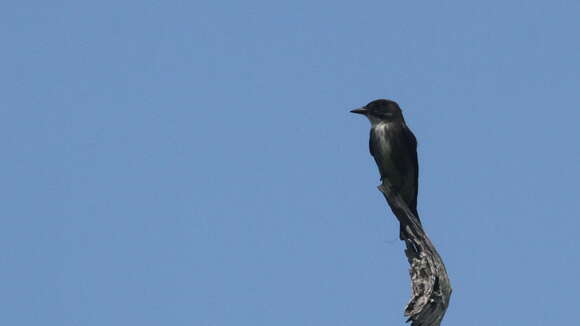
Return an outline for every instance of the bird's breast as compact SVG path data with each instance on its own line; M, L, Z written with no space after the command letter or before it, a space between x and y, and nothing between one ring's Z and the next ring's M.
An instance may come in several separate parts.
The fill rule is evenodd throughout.
M373 132L375 139L374 143L375 145L374 151L376 156L379 156L375 158L380 161L380 163L382 170L389 170L394 169L394 163L392 160L392 148L391 143L389 137L389 127L387 123L380 123L373 127Z
M386 154L391 152L391 146L389 138L388 129L389 129L388 124L384 123L382 123L377 125L373 128L374 130L374 134L376 138L376 144L377 144L379 148L378 148L381 152Z

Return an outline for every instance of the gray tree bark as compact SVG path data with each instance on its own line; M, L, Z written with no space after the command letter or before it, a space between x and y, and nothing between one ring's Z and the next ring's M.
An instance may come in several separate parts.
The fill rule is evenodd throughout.
M405 231L402 236L406 246L405 252L410 266L409 270L412 286L412 296L405 309L404 315L408 317L407 322L411 321L411 326L439 326L447 309L452 291L451 285L443 261L432 243L424 231L418 219L411 211L398 193L393 191L388 181L384 180L378 188L383 194L394 214L401 224L405 226Z

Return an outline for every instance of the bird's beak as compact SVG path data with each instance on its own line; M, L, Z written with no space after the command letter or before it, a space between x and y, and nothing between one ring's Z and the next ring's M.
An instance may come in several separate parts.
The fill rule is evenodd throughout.
M365 115L367 115L368 111L366 108L367 107L360 107L362 108L358 108L350 111L351 113L355 113Z

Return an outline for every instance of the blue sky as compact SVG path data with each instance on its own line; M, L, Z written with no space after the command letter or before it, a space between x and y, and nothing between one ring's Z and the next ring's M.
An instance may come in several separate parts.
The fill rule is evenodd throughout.
M425 228L445 260L455 292L444 325L574 325L580 269L578 222L580 62L580 3L569 1L406 2L382 1L344 2L293 2L105 1L94 2L74 1L34 1L4 2L0 7L2 115L0 130L4 157L0 164L2 207L0 235L0 320L3 325L179 325L214 326L241 325L399 325L410 292L407 268L395 220L376 187L380 178L368 151L368 121L347 111L383 96L398 101L419 142L420 170L419 208Z

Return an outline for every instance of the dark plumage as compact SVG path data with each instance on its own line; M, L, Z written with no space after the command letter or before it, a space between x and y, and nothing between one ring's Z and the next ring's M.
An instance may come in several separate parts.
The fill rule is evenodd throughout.
M419 218L417 211L418 175L417 143L414 135L405 123L401 110L396 102L384 99L380 99L371 102L361 108L353 110L351 112L365 115L371 123L370 139L369 143L370 153L374 158L381 176L381 182L384 178L389 181L394 191L400 194L412 212ZM405 226L401 225L401 236Z

